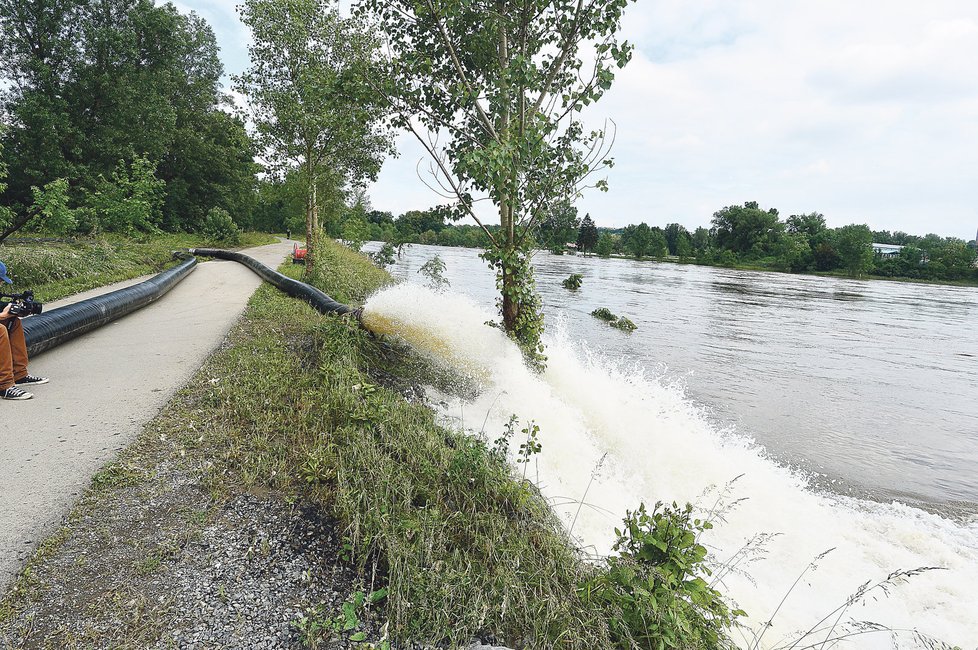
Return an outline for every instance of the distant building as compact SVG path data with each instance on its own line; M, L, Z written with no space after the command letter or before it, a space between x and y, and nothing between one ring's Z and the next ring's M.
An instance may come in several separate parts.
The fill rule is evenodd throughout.
M904 246L890 244L872 243L872 247L875 254L883 258L898 257Z

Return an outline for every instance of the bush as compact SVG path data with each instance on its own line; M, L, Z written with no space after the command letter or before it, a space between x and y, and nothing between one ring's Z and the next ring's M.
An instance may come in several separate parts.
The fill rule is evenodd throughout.
M583 276L580 274L571 274L570 276L562 281L562 286L570 290L574 290L579 289L582 285Z
M707 550L698 541L699 535L713 527L709 522L692 518L692 505L681 509L674 502L671 507L658 502L650 514L643 503L636 512L627 512L623 530L616 529L617 541L614 548L620 555L608 559L605 569L585 583L581 590L585 602L600 602L606 609L616 647L718 650L734 647L725 632L745 612L730 609L720 594L702 578L712 574L705 564Z
M395 250L393 245L389 242L385 242L379 250L368 255L376 265L382 269L395 263Z
M613 327L614 327L623 331L633 331L638 328L631 320L623 316L618 318L618 320L608 323Z
M207 214L201 226L201 233L205 235L209 240L220 242L232 245L237 245L240 240L240 230L237 226L228 212L220 207L214 207Z
M631 320L624 316L618 317L606 308L598 308L591 312L592 316L605 321L612 327L628 332L634 331L637 327Z
M130 165L121 159L109 179L100 176L95 191L87 194L85 206L94 217L97 227L103 231L133 234L137 232L159 233L165 190L165 182L155 176L156 164L144 157L136 157Z

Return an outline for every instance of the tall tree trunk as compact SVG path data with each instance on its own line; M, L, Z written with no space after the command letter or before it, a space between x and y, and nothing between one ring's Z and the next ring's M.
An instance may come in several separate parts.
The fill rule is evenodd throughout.
M513 297L520 294L518 284L525 280L512 266L516 245L514 215L509 191L504 189L499 195L499 208L500 224L503 235L501 262L502 282L502 313L505 330L510 334L515 333L521 307L520 301ZM497 129L500 138L507 142L510 138L511 116L508 86L504 84L501 88L501 96L503 108L498 118ZM497 47L497 58L500 72L508 67L509 51L506 30L500 26ZM497 2L497 9L500 16L504 15L505 7L504 2Z
M512 215L507 201L503 199L499 208L500 223L504 236L502 244L500 268L502 275L502 313L505 330L510 333L515 332L521 306L514 296L519 294L519 283L524 281L512 266L515 243L514 239L511 235L511 227Z
M311 152L307 152L307 177L308 187L307 191L306 220L306 245L305 268L304 274L307 279L312 273L314 261L317 223L318 219L317 210L316 184L311 159Z

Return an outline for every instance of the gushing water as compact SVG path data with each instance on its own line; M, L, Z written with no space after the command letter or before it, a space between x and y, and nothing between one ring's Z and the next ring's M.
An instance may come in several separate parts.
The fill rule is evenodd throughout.
M525 368L519 351L502 333L483 324L495 316L461 295L434 293L418 285L400 284L370 298L363 315L369 328L398 334L422 350L465 369L484 383L480 396L442 413L467 428L498 435L511 414L539 425L542 452L529 472L584 546L608 554L622 516L643 501L692 501L707 510L722 500L723 518L705 539L715 560L737 565L737 571L727 574L719 587L748 612L754 631L770 618L774 626L765 633L761 647L774 648L806 631L844 602L863 582L881 580L893 571L939 566L853 606L843 620L869 621L899 630L916 630L967 650L978 647L978 521L957 522L898 503L885 504L822 493L812 488L804 476L770 460L761 447L732 431L719 431L685 395L683 387L638 368L593 355L584 343L567 339L557 326L547 340L548 369L540 376ZM892 648L891 632L853 636L847 648ZM759 534L771 534L757 552L743 553L742 549ZM909 633L898 635L899 647L925 647ZM792 588L792 584L817 556L833 549ZM746 629L741 645L749 648L754 632ZM827 630L806 643L824 639Z

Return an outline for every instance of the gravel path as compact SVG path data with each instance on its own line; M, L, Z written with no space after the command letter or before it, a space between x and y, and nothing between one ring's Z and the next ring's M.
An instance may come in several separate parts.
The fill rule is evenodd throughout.
M52 377L50 384L33 388L34 400L0 403L0 503L0 592L4 589L39 542L51 532L88 483L93 473L125 447L221 342L261 282L257 275L235 262L213 261L199 264L193 273L158 301L115 322L47 352L30 362L31 373ZM291 250L291 242L281 242L245 251L267 264L277 266Z

